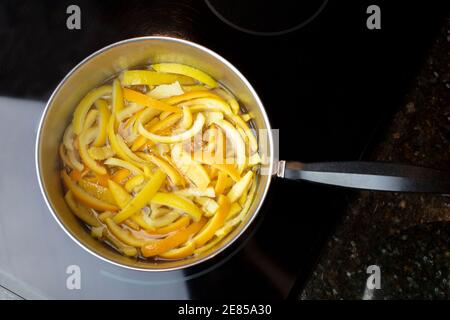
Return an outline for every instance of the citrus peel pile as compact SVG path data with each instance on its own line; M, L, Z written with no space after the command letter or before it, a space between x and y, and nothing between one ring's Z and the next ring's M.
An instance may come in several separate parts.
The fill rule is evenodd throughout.
M257 174L260 161L257 140L249 123L252 119L251 113L243 113L234 96L203 71L185 65L172 63L153 64L144 70L132 70L124 71L110 83L91 90L79 103L74 112L72 121L65 130L59 152L64 167L60 175L66 190L65 199L70 210L90 228L92 236L104 241L126 256L143 258L156 257L163 259L181 259L204 252L215 246L244 219L249 210L255 195Z

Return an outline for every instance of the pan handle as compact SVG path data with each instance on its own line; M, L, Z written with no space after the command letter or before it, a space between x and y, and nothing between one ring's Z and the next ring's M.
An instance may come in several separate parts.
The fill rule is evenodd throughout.
M279 161L278 165L277 176L284 178L296 180L301 180L330 185L352 188L370 190L402 192L418 192L450 194L450 173L427 168L398 164L378 162L364 162L360 161L348 162L336 162L304 163L292 161Z

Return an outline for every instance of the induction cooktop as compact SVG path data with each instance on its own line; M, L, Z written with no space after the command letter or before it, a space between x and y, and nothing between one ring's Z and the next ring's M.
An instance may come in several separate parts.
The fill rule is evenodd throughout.
M300 182L275 180L259 217L240 241L211 261L192 270L161 273L146 273L119 268L102 261L86 252L66 236L54 220L44 203L38 187L33 156L37 125L46 100L64 75L86 56L108 44L128 38L147 35L166 35L195 41L219 53L240 69L256 89L266 108L273 127L280 130L280 159L306 161L360 160L375 143L384 125L399 105L444 15L443 4L430 5L423 1L413 4L406 1L376 1L381 10L381 29L369 30L366 23L370 1L346 3L335 1L221 1L217 0L75 1L81 12L81 29L67 29L68 8L74 1L50 1L5 0L0 3L0 168L0 243L0 285L11 298L108 298L149 299L290 298L297 297L314 269L315 263L352 195L350 191ZM81 272L81 288L74 288L69 284L74 267Z

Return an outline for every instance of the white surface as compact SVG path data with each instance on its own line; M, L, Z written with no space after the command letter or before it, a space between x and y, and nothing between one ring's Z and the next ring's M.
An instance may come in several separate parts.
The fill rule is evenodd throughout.
M0 97L0 241L1 245L0 256L0 285L26 299L185 299L190 298L181 271L161 274L147 273L128 270L113 266L98 259L86 252L71 240L56 223L44 203L37 182L34 161L34 148L38 122L44 107L43 102L38 102ZM66 270L69 265L78 265L81 270L81 290L70 290L66 288L67 277Z

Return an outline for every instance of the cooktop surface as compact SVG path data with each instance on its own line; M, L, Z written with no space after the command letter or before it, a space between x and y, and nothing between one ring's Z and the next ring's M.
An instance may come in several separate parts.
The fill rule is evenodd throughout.
M21 298L166 298L178 299L201 298L284 298L297 296L309 278L325 242L331 235L352 193L346 190L298 182L275 180L258 218L240 241L210 262L191 270L155 274L120 269L91 256L66 236L54 220L45 205L37 184L34 161L34 144L38 122L46 100L64 75L86 56L108 44L128 38L147 35L167 35L195 41L219 53L243 72L261 97L273 126L280 130L280 159L305 161L358 160L377 141L377 134L401 102L446 11L444 2L433 6L424 1L417 3L376 1L381 10L381 30L369 30L366 25L370 2L348 3L333 1L274 2L201 0L195 1L76 1L81 13L81 29L69 30L66 25L68 1L7 1L0 2L0 145L2 152L0 156L0 240L3 245L0 254L0 285ZM69 290L67 284L73 265L81 271L81 290Z

